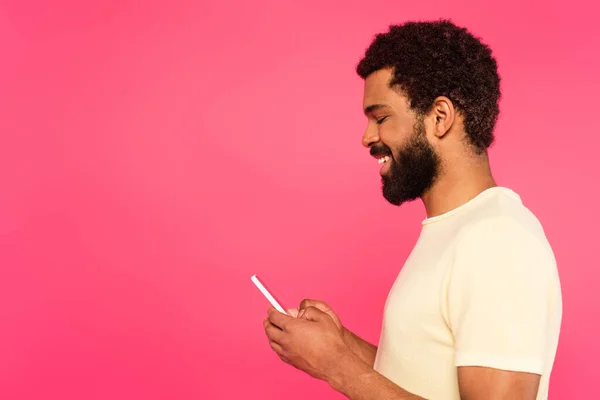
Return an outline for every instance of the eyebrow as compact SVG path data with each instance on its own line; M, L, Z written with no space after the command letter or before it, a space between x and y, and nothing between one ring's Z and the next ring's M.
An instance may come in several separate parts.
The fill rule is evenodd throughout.
M364 114L366 115L374 111L379 110L384 108L388 108L390 106L383 104L374 104L367 106L364 110Z

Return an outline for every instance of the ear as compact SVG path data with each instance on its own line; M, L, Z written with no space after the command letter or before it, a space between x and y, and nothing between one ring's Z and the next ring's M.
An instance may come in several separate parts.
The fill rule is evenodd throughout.
M434 135L439 138L442 138L449 131L453 124L456 117L456 111L451 100L447 97L443 96L439 96L434 100L430 114L432 117L434 125Z

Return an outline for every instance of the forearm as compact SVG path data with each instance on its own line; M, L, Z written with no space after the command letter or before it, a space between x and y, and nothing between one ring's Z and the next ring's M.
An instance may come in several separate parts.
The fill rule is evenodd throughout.
M336 369L332 373L328 381L332 388L341 393L352 400L424 400L424 398L413 394L401 388L385 377L377 372L354 354L348 354L341 358Z
M372 368L374 364L377 351L377 346L374 345L362 339L344 327L344 341L352 351L353 353L357 355L359 359Z

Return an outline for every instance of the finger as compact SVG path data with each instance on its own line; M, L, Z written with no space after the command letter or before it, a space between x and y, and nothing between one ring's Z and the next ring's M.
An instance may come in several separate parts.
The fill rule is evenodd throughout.
M303 299L300 304L299 309L304 309L310 306L315 306L320 303L323 303L319 301L311 299Z
M299 313L299 312L298 308L292 308L287 310L288 315L293 316L291 317L297 318Z
M285 334L283 330L282 330L278 327L274 325L268 320L265 323L265 332L269 340L272 341L279 343L284 339Z
M303 314L303 318L309 320L319 322L324 320L324 318L328 318L331 319L331 317L326 313L315 307L310 306L305 309Z
M270 317L268 317L263 320L263 325L265 328L269 325L274 325L269 318ZM276 327L278 329L282 329L277 326Z
M269 343L272 349L277 353L280 358L286 356L284 353L283 348L278 343L274 341L270 341Z
M305 309L309 307L314 307L319 309L324 312L328 312L332 309L327 304L322 301L309 299L304 299L300 304L300 310Z
M268 313L268 317L271 323L283 330L286 326L291 320L295 320L295 318L288 315L280 312L275 309L276 308L270 307Z
M269 319L270 318L265 318L263 321L263 326L266 330L267 326L272 325L272 324Z
M284 357L286 356L279 355L279 357L284 363L292 365L288 358Z
M288 358L283 349L277 342L270 341L269 343L272 349L284 363L291 365L293 365Z
M298 317L296 318L303 318L304 314L306 310L304 307L302 310L301 308L298 314Z

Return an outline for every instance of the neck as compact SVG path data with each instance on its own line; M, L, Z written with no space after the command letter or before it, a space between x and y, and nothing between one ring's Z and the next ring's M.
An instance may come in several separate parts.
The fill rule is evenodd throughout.
M458 159L454 160L445 164L440 176L434 185L421 197L426 209L427 218L431 218L448 212L468 202L486 189L497 186L492 176L487 155L470 157L468 162ZM450 168L451 164L456 167Z

